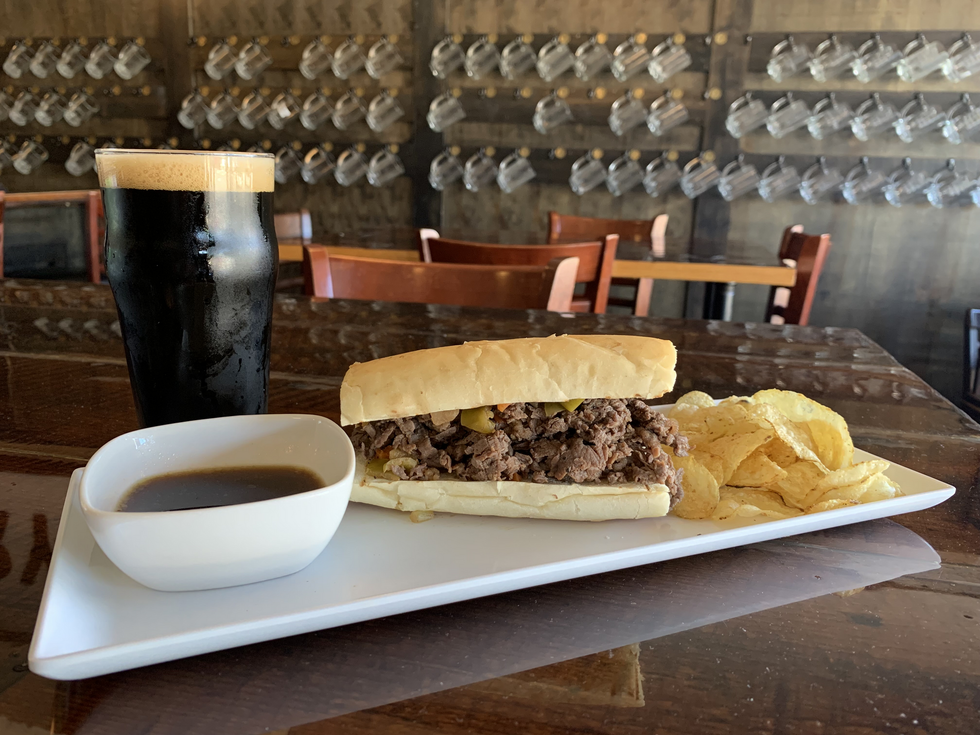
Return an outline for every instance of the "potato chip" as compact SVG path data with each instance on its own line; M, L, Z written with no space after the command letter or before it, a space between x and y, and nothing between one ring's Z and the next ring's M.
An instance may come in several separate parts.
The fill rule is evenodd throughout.
M700 407L690 404L677 404L672 407L668 413L668 417L678 422L679 426L684 427L690 427L695 425L700 419L696 418Z
M733 488L725 486L720 489L720 499L712 518L714 520L723 520L734 517L743 517L748 518L760 516L775 519L789 518L802 515L802 511L785 505L775 493L759 488Z
M724 464L721 458L705 452L700 452L696 450L692 450L689 455L692 456L709 471L716 481L719 486L724 484L725 469Z
M675 456L671 459L675 467L683 469L681 483L683 490L683 497L673 509L673 513L681 518L696 519L702 519L710 517L718 504L719 496L719 484L708 469L692 456L683 457Z
M732 405L705 408L695 407L690 404L685 404L671 411L670 417L678 421L680 429L691 441L695 446L695 439L699 438L703 441L709 441L713 438L729 433L738 425L744 422L748 416L744 406Z
M863 503L892 498L902 494L898 486L882 474L878 473L869 477L858 483L840 487L833 488L818 496L813 493L807 498L810 507L837 500L853 501L855 503Z
M819 458L815 450L815 444L806 426L793 423L773 405L762 403L754 405L747 409L749 417L760 422L766 422L771 425L776 432L778 438L790 447L796 458L820 462Z
M676 401L675 408L684 405L691 405L700 408L711 408L715 406L715 402L713 398L706 393L699 391L692 391L683 395Z
M769 459L782 468L785 468L799 460L792 447L777 437L772 440L758 450L763 452Z
M725 459L721 466L714 460L702 461L722 485L730 475L741 459L741 455L730 458L730 450L721 443L721 448L710 449L716 440L757 430L768 430L772 427L764 418L750 419L745 406L732 403L727 405L721 405L702 408L695 407L691 404L683 404L671 412L671 417L678 421L681 433L687 437L694 454L699 455L709 454L713 456ZM729 439L727 443L737 442Z
M732 433L718 437L709 442L697 446L698 453L710 454L722 461L723 474L721 484L727 484L738 467L747 457L773 438L773 431L769 428L759 428L756 424L745 422L732 428Z
M813 440L815 452L823 464L830 470L835 470L850 466L853 460L853 443L846 423L842 417L832 410L801 394L789 391L773 390L765 390L754 394L753 398L758 402L773 405L794 423L805 424Z
M806 500L818 481L827 474L827 470L817 462L801 460L785 468L786 477L767 486L767 489L777 492L787 504L802 509L808 507Z
M860 502L865 503L897 497L904 495L898 484L883 474L878 474L870 479L868 488L865 494L861 497Z
M787 472L765 454L764 449L772 442L768 442L748 456L737 468L727 483L732 486L749 487L762 487L781 480L787 476Z
M838 509L844 507L854 506L859 504L857 500L835 499L820 502L811 506L806 509L806 514Z
M889 462L882 460L873 460L859 463L840 469L831 472L819 480L812 490L816 492L823 493L835 488L861 483L871 476L881 473L889 467Z
M750 397L746 396L732 396L719 400L719 404L729 404L733 403L746 405L755 403L754 399Z
M743 431L747 429L746 424L748 417L748 412L744 406L736 404L728 404L709 409L703 409L699 412L704 415L705 433L713 437L717 437L732 434L740 430ZM759 422L752 422L757 425L753 428L758 428Z
M853 443L844 419L830 409L802 395L791 391L765 390L751 397L733 396L716 403L705 393L696 391L683 395L670 412L691 444L690 457L674 459L677 467L685 467L684 488L691 496L677 505L674 512L682 517L722 519L736 517L786 518L899 496L901 489L882 473L889 466L883 459L853 464Z

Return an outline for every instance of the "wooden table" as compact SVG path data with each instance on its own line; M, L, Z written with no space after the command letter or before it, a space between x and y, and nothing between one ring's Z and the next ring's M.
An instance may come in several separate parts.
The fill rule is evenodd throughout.
M352 361L470 339L575 332L639 333L672 339L679 349L678 392L701 388L719 397L774 386L804 391L844 414L858 446L958 486L957 496L937 508L903 517L576 580L73 683L52 682L26 672L26 656L69 475L98 445L136 425L111 295L101 285L0 282L0 732L207 734L276 732L303 735L334 733L505 733L606 735L740 733L847 735L879 733L980 733L977 693L980 689L980 428L858 331L488 310L365 302L280 299L275 314L270 410L337 414L340 378ZM943 557L941 570L934 567L927 542Z
M750 284L792 287L796 280L796 269L781 265L766 265L741 263L655 260L618 260L614 261L613 276L625 278L651 278L657 280L672 280L715 283Z

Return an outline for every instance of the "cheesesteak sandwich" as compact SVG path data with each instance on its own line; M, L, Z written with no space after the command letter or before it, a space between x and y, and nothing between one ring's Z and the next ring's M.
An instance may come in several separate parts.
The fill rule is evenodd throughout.
M679 455L686 454L687 440L678 434L678 424L646 404L643 399L655 399L674 388L676 351L669 341L643 337L595 335L483 341L406 353L350 366L341 388L341 423L352 426L351 438L360 460L351 500L406 511L441 511L466 514L593 521L664 516L681 497L680 476L664 447Z

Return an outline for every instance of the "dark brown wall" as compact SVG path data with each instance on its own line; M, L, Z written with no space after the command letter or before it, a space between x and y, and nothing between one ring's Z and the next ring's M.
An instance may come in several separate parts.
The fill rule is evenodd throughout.
M973 207L938 210L923 202L897 209L884 202L854 206L838 201L809 206L798 198L773 206L756 197L736 202L731 208L730 250L739 254L771 253L785 225L801 222L808 232L830 232L834 242L810 320L814 324L858 327L947 396L956 400L961 392L964 310L980 306L980 211ZM816 42L834 30L855 45L872 30L881 31L892 43L905 43L919 30L949 45L964 31L980 27L980 5L968 2L929 3L912 0L896 3L805 2L788 4L775 0L754 0L749 29L759 44L787 31ZM980 173L980 144L952 145L936 132L910 146L893 135L863 143L846 134L821 142L802 132L777 141L763 132L749 135L741 141L741 150L771 161L778 153L806 156L804 165L823 153L844 171L863 155L871 156L871 164L887 171L897 166L902 157L909 156L917 170L938 171L948 158L956 158L958 168L975 175ZM914 92L923 92L928 100L948 108L962 92L980 92L980 79L971 78L954 85L938 74L909 85L893 75L866 86L850 78L822 85L806 75L778 84L767 78L756 59L762 49L754 49L744 85L764 96L795 89L813 101L833 89L854 106L874 91L899 105L911 99ZM743 320L757 318L769 293L761 287L740 287L734 317Z
M566 185L572 160L593 147L603 148L606 163L627 149L637 150L643 164L667 149L684 162L702 150L711 151L723 165L741 151L760 168L782 153L803 168L821 153L845 170L868 154L874 166L889 169L909 155L921 169L933 170L955 155L961 168L980 171L980 143L953 147L936 134L912 147L893 138L861 144L848 135L818 143L803 132L778 141L762 132L735 142L722 129L727 105L749 89L768 102L791 89L812 103L832 89L854 106L874 90L899 104L918 90L946 106L963 91L980 92L980 79L952 85L937 75L911 86L892 78L868 86L844 79L822 86L805 75L776 85L762 71L769 48L788 31L806 39L813 46L833 30L856 45L875 30L902 44L920 29L949 44L964 29L980 29L980 5L959 0L937 4L918 0L869 3L771 0L611 1L414 0L269 3L259 0L81 0L2 4L4 55L13 39L88 36L144 37L154 59L151 68L129 83L85 80L103 101L104 113L81 131L65 126L20 128L0 122L3 135L42 134L53 160L30 178L3 172L3 184L12 191L95 187L95 176L69 177L60 164L79 134L102 140L123 136L126 146L178 136L180 146L215 146L234 138L244 147L265 141L272 150L289 143L305 151L316 142L329 142L337 149L363 142L370 154L386 143L398 144L411 175L380 191L362 183L347 190L331 181L311 187L297 180L277 189L278 209L310 208L316 235L393 225L434 224L447 233L513 242L542 240L548 210L612 217L650 217L669 212L669 251L773 257L782 228L799 221L811 232L830 231L834 244L812 317L812 323L859 327L949 396L959 394L962 310L976 304L975 224L980 216L972 207L939 212L924 204L896 210L883 203L852 207L840 201L809 207L798 199L771 206L752 196L728 206L714 193L691 202L677 192L657 201L638 190L618 199L601 190L577 198ZM379 83L362 73L346 83L327 75L322 81L335 96L354 86L371 98L381 87L397 88L407 118L378 136L363 124L343 133L328 126L313 134L294 124L287 132L201 129L196 137L175 124L176 105L195 83L216 89L200 70L209 47L221 36L266 36L277 63L258 83L273 90L291 86L305 96L317 86L295 71L302 47L316 34L329 34L333 46L348 34L364 34L367 46L381 34L395 34L407 65ZM642 129L618 140L604 123L610 103L628 88L641 89L649 101L665 91L646 74L622 85L607 74L595 83L582 83L569 73L550 86L533 74L514 82L495 77L477 82L460 73L441 83L424 68L433 43L447 33L463 34L467 43L481 33L499 34L499 47L519 33L533 33L536 48L557 32L571 34L573 47L595 31L610 34L610 48L632 32L649 33L648 47L670 34L683 32L696 64L668 84L692 111L692 121L660 141ZM529 146L539 179L509 196L495 189L473 195L458 185L438 196L423 181L429 161L443 146L458 146L464 158L483 146L493 146L498 162L515 148ZM469 118L438 137L416 127L434 93L456 87L461 90ZM559 84L567 89L577 122L546 137L529 125L535 102ZM659 283L654 290L654 313L667 316L700 315L695 298L686 299L683 283ZM760 320L768 289L739 287L736 298L736 319ZM2 80L2 85L50 87L65 83L61 80ZM243 83L231 91L242 94L252 85ZM514 95L523 86L531 90L526 98ZM490 86L492 100L480 96Z

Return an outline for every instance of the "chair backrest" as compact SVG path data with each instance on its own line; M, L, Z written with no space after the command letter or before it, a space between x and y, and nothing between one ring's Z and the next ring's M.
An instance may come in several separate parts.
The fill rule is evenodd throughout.
M775 287L770 293L770 299L767 306L766 319L769 323L786 324L784 313L789 304L791 290L786 287ZM804 229L802 224L797 224L786 228L783 233L778 252L781 262L788 267L796 268L796 259L790 257L789 250L793 233L802 233Z
M420 228L416 230L416 243L420 259L424 262L431 262L426 259L426 244L428 240L441 238L440 234L437 230L430 228Z
M980 399L977 394L978 386L978 359L980 359L980 309L967 309L965 315L963 394L965 398L972 398L975 405Z
M493 265L545 265L555 258L579 258L579 266L575 281L586 284L585 298L594 313L605 313L618 241L618 235L607 235L597 242L585 242L545 245L502 245L475 243L438 238L420 237L420 248L423 261L430 263L459 263Z
M786 229L780 247L780 256L787 265L795 266L797 274L795 285L790 289L776 287L771 290L766 315L766 321L776 324L788 324L807 325L821 272L831 247L830 234L809 235L801 231L801 227L797 225Z
M545 265L504 266L407 262L338 256L330 256L324 247L304 247L304 273L306 293L317 297L523 309L545 309L553 311L569 311L579 264L578 258L557 258Z
M82 204L85 210L84 223L85 230L84 234L86 267L89 280L94 283L101 282L104 265L102 257L105 231L105 220L100 190L78 190L70 191L16 193L0 193L0 278L3 273L3 258L4 240L3 215L5 210L22 207L73 204Z
M312 243L312 221L310 212L307 208L294 212L274 214L274 225L277 238L281 243L308 244Z
M804 232L804 226L801 224L795 224L785 229L782 236L778 253L781 260L791 259L796 260L792 256L790 250L792 246L791 243L793 234L799 234Z
M0 279L3 279L3 251L4 229L4 221L5 201L6 195L4 191L0 191Z
M575 242L599 239L610 234L617 234L621 242L650 243L654 256L659 257L665 256L665 234L670 215L664 214L658 215L652 220L623 220L564 215L551 211L549 215L548 243Z

